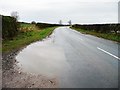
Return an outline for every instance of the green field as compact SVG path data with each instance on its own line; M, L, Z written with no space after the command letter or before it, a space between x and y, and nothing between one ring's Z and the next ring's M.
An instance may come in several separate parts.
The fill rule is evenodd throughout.
M10 40L6 39L8 40L3 40L2 45L2 51L3 53L7 53L12 51L16 49L18 49L27 45L31 43L36 41L41 40L47 36L51 34L56 27L48 27L44 29L40 29L36 26L33 24L21 24L19 30L19 34L11 40L9 39Z
M74 27L71 27L71 28L80 32L84 34L88 34L96 36L102 38L114 41L120 42L120 38L119 34L111 33L99 33L92 31L82 29Z

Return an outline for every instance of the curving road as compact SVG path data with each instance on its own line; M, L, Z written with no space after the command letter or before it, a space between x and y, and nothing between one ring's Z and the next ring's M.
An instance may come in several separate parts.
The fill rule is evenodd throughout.
M37 73L45 75L52 77L57 77L57 78L59 82L59 87L62 88L117 88L118 86L118 62L120 59L118 56L118 44L114 42L96 37L89 35L82 34L76 31L71 29L68 27L60 27L55 29L52 35L47 39L41 42L37 42L30 45L17 55L16 59L20 62L19 65L26 71L33 73Z

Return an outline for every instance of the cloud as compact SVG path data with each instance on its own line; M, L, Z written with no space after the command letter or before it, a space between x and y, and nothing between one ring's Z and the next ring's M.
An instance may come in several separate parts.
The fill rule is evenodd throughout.
M46 22L57 23L60 19L64 21L62 22L67 22L68 20L72 20L73 23L96 23L117 22L118 16L118 9L117 2L120 0L1 0L0 7L0 13L4 15L11 15L9 14L13 11L18 11L20 16L20 21L28 21L26 22L37 21Z

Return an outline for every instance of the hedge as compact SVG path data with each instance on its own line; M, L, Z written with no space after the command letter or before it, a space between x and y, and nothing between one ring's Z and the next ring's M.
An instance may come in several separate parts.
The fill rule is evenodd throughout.
M17 28L17 24L18 26L16 19L14 17L6 16L2 16L2 38L5 39L10 39L17 35L18 31Z
M71 27L80 28L85 30L94 31L100 33L112 33L112 32L116 33L116 34L120 32L120 24L100 24L86 25L82 25L76 24Z

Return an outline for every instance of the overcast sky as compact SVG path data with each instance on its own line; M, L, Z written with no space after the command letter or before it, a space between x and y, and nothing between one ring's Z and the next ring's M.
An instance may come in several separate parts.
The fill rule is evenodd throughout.
M63 23L67 23L70 19L72 22L73 23L77 23L81 24L86 23L117 23L118 21L118 1L120 1L120 0L0 0L0 14L5 15L10 15L11 12L16 11L19 13L19 17L20 17L19 21L30 22L32 21L41 22L58 23L60 19Z

